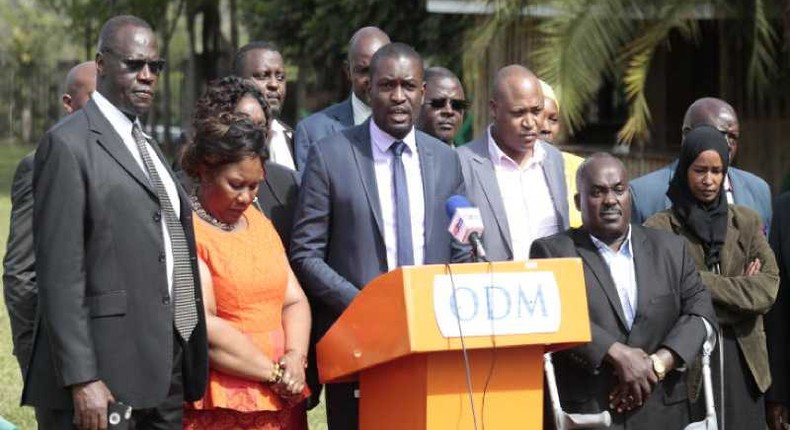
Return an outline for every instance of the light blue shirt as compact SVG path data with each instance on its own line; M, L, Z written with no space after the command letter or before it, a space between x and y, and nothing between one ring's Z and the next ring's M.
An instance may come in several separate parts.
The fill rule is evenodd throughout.
M607 245L595 237L590 235L592 241L596 247L599 253L606 263L619 295L621 306L623 310L629 331L631 329L635 316L637 304L637 288L631 238L631 226L629 225L626 239L621 245L618 251L614 251Z

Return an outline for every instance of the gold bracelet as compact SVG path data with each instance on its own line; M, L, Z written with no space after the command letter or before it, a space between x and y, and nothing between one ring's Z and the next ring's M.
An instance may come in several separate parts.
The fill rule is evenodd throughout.
M282 381L284 374L284 367L278 362L273 362L272 367L271 375L266 382L273 384L278 384Z

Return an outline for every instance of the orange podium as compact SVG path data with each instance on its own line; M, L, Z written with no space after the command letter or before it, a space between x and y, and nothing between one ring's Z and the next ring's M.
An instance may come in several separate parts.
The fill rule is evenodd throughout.
M508 262L404 267L379 276L365 287L320 341L317 346L319 374L323 383L360 381L360 426L361 430L384 429L473 429L475 421L480 429L541 429L543 405L543 354L590 341L590 332L585 285L581 259L571 258Z

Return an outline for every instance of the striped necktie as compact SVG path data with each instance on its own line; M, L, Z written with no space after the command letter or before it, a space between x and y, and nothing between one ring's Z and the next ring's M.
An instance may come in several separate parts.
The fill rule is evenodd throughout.
M156 169L146 146L147 141L136 121L132 130L132 134L161 206L172 248L174 263L173 273L174 317L175 329L184 341L188 341L192 332L197 325L198 317L195 299L195 292L194 279L187 241L183 227L175 212L164 185Z

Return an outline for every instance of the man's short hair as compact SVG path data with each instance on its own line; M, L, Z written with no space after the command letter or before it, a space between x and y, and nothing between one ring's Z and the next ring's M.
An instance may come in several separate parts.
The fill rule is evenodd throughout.
M457 80L459 79L453 72L446 68L438 66L434 66L428 68L424 70L424 81L426 82L437 79L443 79L445 78Z
M370 62L370 74L372 77L377 68L378 63L384 59L405 57L413 59L417 61L421 70L424 70L423 60L417 51L412 47L406 44L398 42L394 42L383 46L374 54Z
M576 182L577 192L581 193L583 184L588 175L588 171L593 162L604 159L611 160L615 162L625 173L626 180L628 177L628 173L626 168L621 159L607 152L597 152L584 159L577 169L576 176Z
M242 72L247 53L254 50L260 50L276 52L280 53L280 49L275 43L267 41L252 41L238 49L233 58L232 69L233 74L240 77Z
M112 51L117 50L115 38L116 34L123 28L129 26L139 28L144 28L153 31L152 27L144 20L138 17L130 15L120 15L111 18L105 22L100 31L97 49L98 52L105 52L108 50Z

